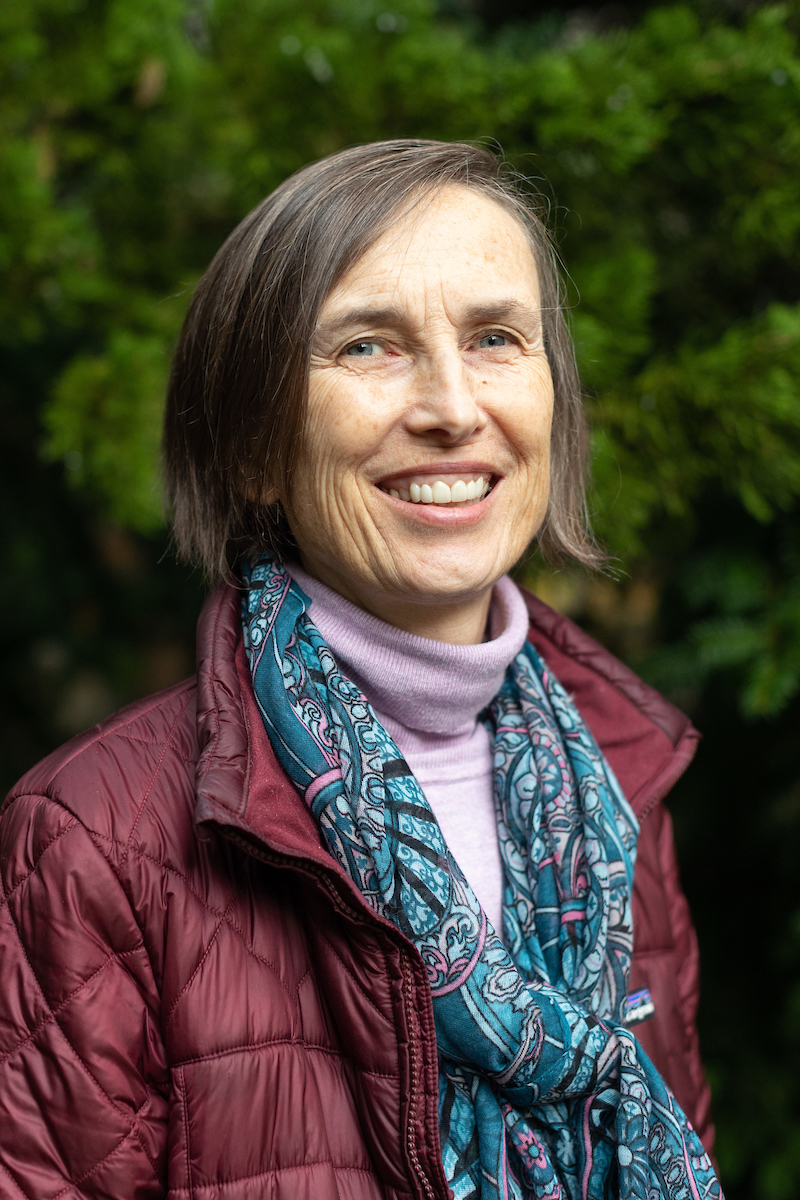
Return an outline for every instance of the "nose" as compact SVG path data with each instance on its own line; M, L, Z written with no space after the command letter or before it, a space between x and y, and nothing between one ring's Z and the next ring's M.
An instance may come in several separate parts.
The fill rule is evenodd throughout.
M478 402L477 393L479 386L456 346L447 346L430 353L419 363L416 371L414 403L407 413L406 424L410 433L451 446L467 442L485 427L487 419Z

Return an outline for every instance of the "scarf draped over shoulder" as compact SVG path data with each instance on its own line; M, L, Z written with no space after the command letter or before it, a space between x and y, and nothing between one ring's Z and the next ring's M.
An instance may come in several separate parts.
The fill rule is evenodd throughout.
M573 703L528 642L514 659L496 697L482 716L493 739L497 832L504 872L503 930L494 930L446 844L430 806L399 750L358 688L343 675L308 613L311 602L280 564L263 557L244 571L243 632L259 710L276 755L321 827L330 851L373 909L396 924L421 955L430 982L440 1064L439 1111L445 1177L458 1200L721 1200L722 1192L696 1133L623 1021L632 952L631 894L638 824L597 744Z

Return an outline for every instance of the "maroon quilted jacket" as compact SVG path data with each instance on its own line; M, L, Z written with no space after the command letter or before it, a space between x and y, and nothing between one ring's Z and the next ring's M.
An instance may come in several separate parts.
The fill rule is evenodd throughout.
M74 1200L78 1197L195 1200L363 1200L448 1197L438 1141L436 1048L430 993L421 959L397 928L374 914L324 847L311 815L276 762L255 706L240 637L236 593L220 588L200 616L198 678L137 703L55 752L20 781L0 816L0 1197L4 1200ZM710 1142L709 1103L694 1027L698 980L696 943L677 876L669 818L659 801L689 761L697 738L686 719L571 623L530 597L531 639L580 706L642 822L636 873L633 987L650 986L657 1015L636 1032L706 1141Z

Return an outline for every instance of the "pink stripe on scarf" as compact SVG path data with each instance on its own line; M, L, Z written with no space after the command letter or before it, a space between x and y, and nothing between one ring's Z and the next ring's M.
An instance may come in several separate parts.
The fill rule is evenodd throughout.
M342 779L342 773L340 768L336 767L317 777L309 786L305 794L305 801L310 806L317 794L332 782Z

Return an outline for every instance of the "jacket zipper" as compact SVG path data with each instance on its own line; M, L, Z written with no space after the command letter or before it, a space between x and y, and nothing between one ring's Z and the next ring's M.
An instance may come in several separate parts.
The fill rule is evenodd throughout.
M401 947L403 957L401 961L403 1002L406 1022L409 1035L409 1046L410 1088L406 1146L409 1158L427 1199L436 1200L436 1193L422 1168L417 1150L414 1126L417 1107L416 1099L420 1081L418 1039L414 1036L415 1028L412 995L415 989L405 950ZM330 896L337 910L359 920L369 920L368 914L360 912L344 900L323 870L305 860L298 860L262 849L254 844L250 839L218 826L222 835L256 859L273 866L286 867L314 877L319 881Z
M411 973L408 961L404 958L402 962L403 986L403 998L407 1025L410 1037L409 1045L410 1051L410 1080L409 1109L407 1131L407 1151L418 1177L429 1200L435 1200L435 1191L423 1171L419 1159L415 1142L414 1128L416 1113L416 1097L419 1079L418 1046L417 1038L413 1036L414 1024L414 1014L411 996L413 990L413 979L409 978Z

